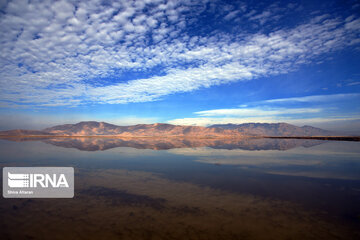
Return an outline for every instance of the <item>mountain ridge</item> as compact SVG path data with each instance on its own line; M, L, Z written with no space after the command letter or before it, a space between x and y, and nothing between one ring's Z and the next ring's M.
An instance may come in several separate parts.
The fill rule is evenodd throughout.
M120 126L104 122L90 121L84 121L73 124L68 124L58 125L40 130L28 130L18 129L14 130L0 131L0 136L27 136L32 135L37 136L41 135L52 136L108 136L131 137L145 137L149 136L154 137L180 136L185 137L233 137L256 136L288 137L299 136L327 136L336 135L332 132L310 126L305 126L299 127L285 123L256 123L234 124L217 124L206 127L198 126L194 126L174 125L165 123L141 124L126 126Z

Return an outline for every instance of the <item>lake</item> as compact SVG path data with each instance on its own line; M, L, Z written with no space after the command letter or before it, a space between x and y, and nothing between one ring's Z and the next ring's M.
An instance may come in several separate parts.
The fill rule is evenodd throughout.
M25 167L46 166L73 167L75 171L75 196L71 199L1 199L0 207L1 217L1 239L57 239L360 239L360 142L330 141L290 139L245 139L241 140L157 138L114 139L110 138L17 138L8 140L0 140L1 167Z

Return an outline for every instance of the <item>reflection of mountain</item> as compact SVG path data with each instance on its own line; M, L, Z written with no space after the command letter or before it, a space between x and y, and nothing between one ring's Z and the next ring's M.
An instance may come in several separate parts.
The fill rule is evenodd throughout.
M244 139L240 141L236 142L236 144L229 144L225 142L222 144L218 144L210 147L217 149L226 149L230 150L234 149L255 150L286 150L298 147L307 147L305 148L316 146L325 142L321 140L314 140L292 139L278 139L258 138L254 139L248 138L250 139Z
M118 147L129 147L139 149L168 150L166 149L181 148L210 147L217 149L226 149L263 150L286 150L300 146L307 147L311 147L322 143L325 141L311 140L287 139L266 139L262 138L254 139L242 139L238 140L228 139L207 139L175 138L143 138L123 139L117 138L115 139L111 138L49 138L47 139L41 140L46 143L61 147L70 148L75 148L84 151L92 151L105 150Z
M330 136L335 134L335 133L322 129L309 126L298 127L290 124L284 123L246 123L244 124L218 124L210 126L209 128L217 128L230 130L234 130L244 135L253 136Z
M130 126L119 126L103 122L88 121L75 124L70 124L60 125L48 128L41 131L27 130L18 130L0 131L0 136L45 136L49 135L66 136L107 136L130 137L162 137L166 136L195 137L232 137L255 136L322 136L335 135L330 132L321 129L308 126L300 127L284 123L268 124L253 123L236 125L235 124L215 125L209 127L193 126L184 126L158 123L154 124L141 124Z

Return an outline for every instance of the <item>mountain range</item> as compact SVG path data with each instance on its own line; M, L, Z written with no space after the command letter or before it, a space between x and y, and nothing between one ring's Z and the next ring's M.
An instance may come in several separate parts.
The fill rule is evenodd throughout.
M0 131L0 136L107 136L130 137L171 137L175 136L184 137L234 137L257 136L263 136L286 137L299 136L303 137L308 136L333 136L338 134L325 130L309 126L298 127L287 123L257 123L235 124L227 124L213 125L208 127L196 126L187 126L166 124L162 123L148 124L140 124L129 126L121 126L110 124L105 122L87 121L74 124L69 124L59 125L41 130L24 130L20 129L4 131Z

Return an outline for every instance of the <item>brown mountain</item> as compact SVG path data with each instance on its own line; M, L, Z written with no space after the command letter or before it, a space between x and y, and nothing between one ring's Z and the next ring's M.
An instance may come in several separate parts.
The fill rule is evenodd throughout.
M291 136L332 136L337 135L336 133L318 128L313 127L309 126L298 127L290 124L284 123L246 123L244 124L220 124L209 126L209 128L217 128L230 130L234 130L244 135L251 136L284 136L282 137Z
M51 135L60 136L106 136L129 137L171 137L175 136L182 137L232 137L255 136L325 136L334 135L334 133L321 129L308 126L300 127L284 123L269 124L257 123L237 124L213 125L209 127L193 126L184 126L159 123L153 124L141 124L129 126L118 126L104 122L89 121L70 124L60 125L48 128L41 131L27 130L18 130L0 131L0 136L47 136Z
M166 124L159 123L153 124L141 124L130 126L119 126L102 122L97 122L92 121L88 122L82 122L75 124L69 124L61 125L45 129L42 131L56 135L77 136L91 136L106 135L126 137L144 137L151 136L155 137L174 136L203 137L213 137L236 136L241 136L241 134L232 130L202 127L196 126L185 126Z

